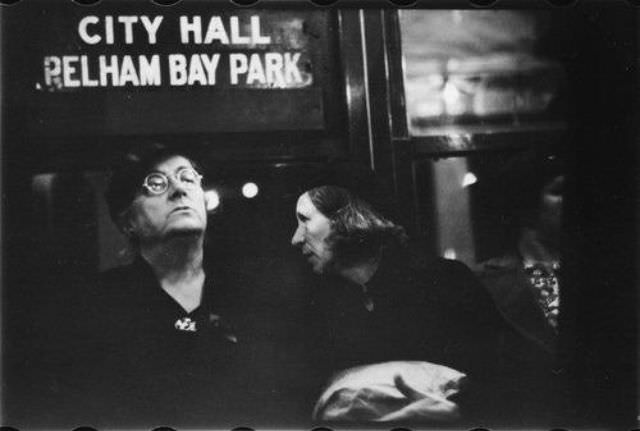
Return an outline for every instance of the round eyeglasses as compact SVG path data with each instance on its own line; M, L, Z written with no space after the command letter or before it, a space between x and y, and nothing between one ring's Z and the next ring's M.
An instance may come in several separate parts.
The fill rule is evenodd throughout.
M159 172L153 172L146 176L142 185L143 189L147 191L149 194L158 195L165 193L169 187L169 179L172 179L186 189L193 189L201 186L202 176L198 172L191 168L182 168L174 174L169 175Z

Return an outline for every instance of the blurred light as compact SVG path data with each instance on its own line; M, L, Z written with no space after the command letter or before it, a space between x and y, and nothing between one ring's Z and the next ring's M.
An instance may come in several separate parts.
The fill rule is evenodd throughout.
M220 203L220 197L219 193L215 190L212 189L210 190L205 191L206 207L207 211L212 211L219 207Z
M473 138L471 134L465 133L448 133L447 136L447 143L451 146L457 149L462 149L469 148L472 142Z
M467 187L471 185L476 183L478 180L475 174L471 172L467 172L464 176L462 182L462 187Z
M449 248L444 251L443 256L445 259L449 259L451 260L456 259L457 255L455 250L451 248Z
M245 183L242 187L242 192L243 196L250 199L255 197L259 193L259 189L257 185L256 184L252 182L247 182L249 183Z
M454 10L452 13L453 23L457 25L458 25L462 22L463 18L462 12L458 10Z
M464 113L466 109L463 98L462 99L462 94L455 84L450 81L447 81L444 86L442 93L442 97L444 101L446 113L450 115L460 115Z

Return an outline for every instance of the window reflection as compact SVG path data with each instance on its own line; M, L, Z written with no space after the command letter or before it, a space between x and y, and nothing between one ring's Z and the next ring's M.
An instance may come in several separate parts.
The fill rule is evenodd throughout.
M434 223L433 230L426 233L435 237L437 253L445 258L453 255L472 267L495 258L508 255L529 255L530 259L552 262L559 262L562 239L562 212L565 171L563 161L558 152L547 149L531 149L526 151L495 153L480 153L463 157L452 157L418 162L417 171L428 173L424 179L427 189L420 189L420 201L430 200L431 204L424 207L426 212L433 211L432 222L422 221L427 224ZM423 217L430 217L423 212Z
M440 127L453 125L502 124L518 125L533 120L558 120L558 101L563 79L563 70L559 63L545 56L542 42L549 24L550 17L548 11L460 11L410 10L400 14L404 62L406 102L410 133L415 136L443 133Z

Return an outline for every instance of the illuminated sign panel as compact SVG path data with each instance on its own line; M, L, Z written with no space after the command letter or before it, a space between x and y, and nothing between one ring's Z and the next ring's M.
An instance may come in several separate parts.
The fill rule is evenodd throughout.
M308 53L308 36L304 34L304 19L294 16L286 16L265 12L257 15L255 11L247 13L236 12L225 15L102 15L90 14L73 18L67 46L64 54L48 54L44 56L42 79L36 88L53 91L86 88L211 86L251 88L305 88L313 83L312 68Z
M78 7L72 2L55 2L34 0L8 10L4 33L7 37L3 58L13 85L8 91L8 98L13 106L23 106L28 135L53 136L191 134L284 131L326 131L325 103L334 103L327 90L334 88L337 64L331 32L332 18L330 12L318 10L296 10L217 8L206 2L184 0L178 7L164 8L149 2L105 2L89 7Z

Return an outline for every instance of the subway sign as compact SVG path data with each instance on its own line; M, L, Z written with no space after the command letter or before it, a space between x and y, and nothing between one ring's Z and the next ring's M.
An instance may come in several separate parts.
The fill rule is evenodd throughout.
M106 14L88 13L67 18L66 34L59 33L64 39L48 41L53 45L42 56L41 78L36 84L36 88L43 91L79 91L85 89L131 87L230 87L264 89L296 89L313 85L314 79L304 18L292 14L264 11L259 14L254 11L230 11L225 14Z
M104 1L92 6L81 6L71 1L32 0L6 9L3 24L4 47L3 60L8 79L12 84L6 92L14 113L24 116L25 131L28 135L50 137L123 136L284 131L322 131L326 129L325 103L334 103L338 65L333 28L335 17L329 11L292 9L218 8L209 2L185 0L171 7L161 7L147 1Z

